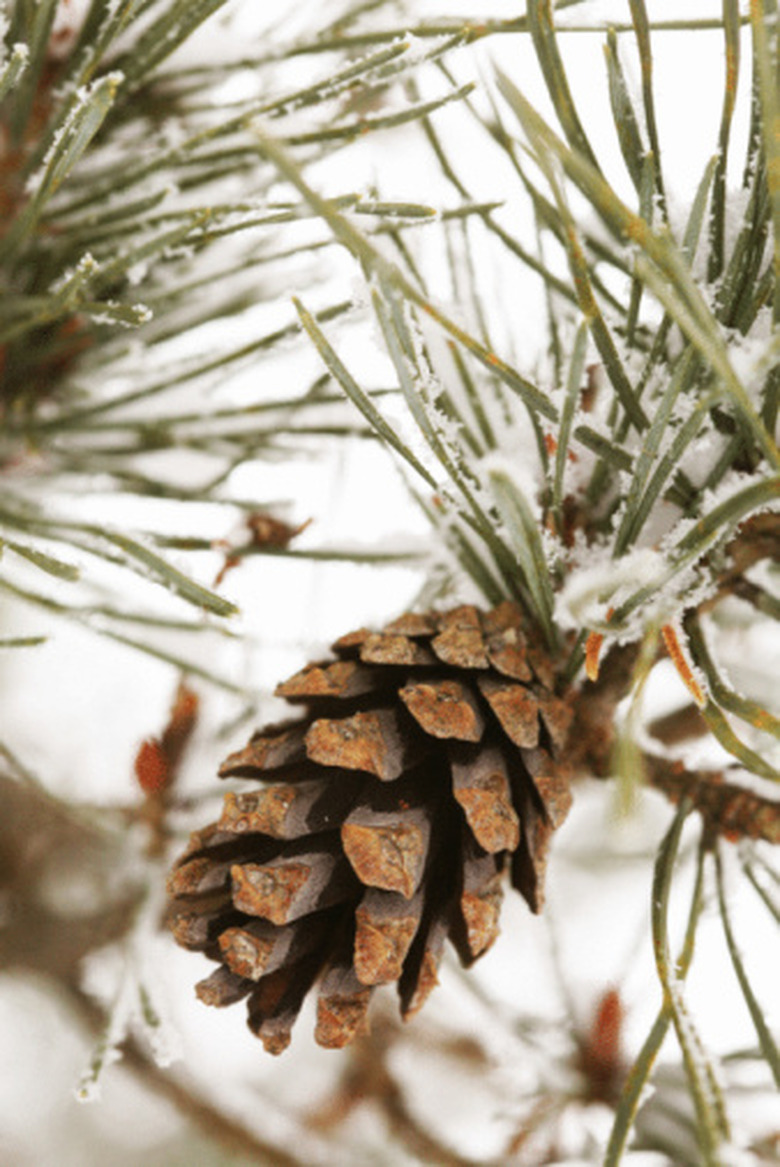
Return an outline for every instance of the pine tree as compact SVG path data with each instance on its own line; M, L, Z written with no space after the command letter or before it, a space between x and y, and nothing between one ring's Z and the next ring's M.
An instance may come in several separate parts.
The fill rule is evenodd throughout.
M764 942L740 927L754 912L768 949L777 940L778 720L771 660L747 674L739 657L776 643L778 549L778 252L776 6L767 0L743 15L733 0L712 17L659 19L639 0L607 25L586 1L529 0L526 15L475 20L406 10L396 24L385 3L340 4L293 40L272 29L260 51L237 54L227 25L219 61L196 46L223 4L92 2L81 19L55 3L12 5L2 80L4 498L5 593L145 650L183 674L166 723L134 756L140 802L96 808L50 794L8 747L3 867L12 905L4 962L52 975L89 1026L103 1029L81 1091L89 1096L124 1041L126 1060L204 1129L261 1162L642 1163L777 1162L769 1099L780 1073L765 987ZM329 456L370 439L386 448L432 533L416 603L353 635L277 689L304 717L235 741L219 772L230 784L218 822L203 759L226 751L197 727L211 684L255 702L194 645L220 635L232 569L252 554L295 556L301 526L230 489L236 470L259 457L294 456L311 439ZM160 954L164 874L171 860L169 920L177 940L221 963L197 991L210 1004L249 998L249 1025L273 1053L283 1049L307 991L319 985L318 1041L348 1048L314 1081L319 1103L280 1102L294 1078L271 1078L276 1120L237 1120L223 1093L156 1064L137 1033L161 1042L163 1004L148 953ZM704 32L721 36L725 65L718 136L693 197L681 206L662 131L659 37L694 45ZM599 904L621 885L634 887L630 919L650 918L639 939L611 937L631 963L622 980L655 976L654 1017L623 983L603 984L587 1018L568 988L577 982L577 924L599 936ZM130 532L71 514L94 484L135 498L156 525L155 499L175 504L176 525L204 503L245 518L238 539L193 536L188 525ZM428 149L430 180L403 173L404 201L351 193L346 144L385 142L397 151ZM120 890L96 900L76 930L47 908L44 857L76 854ZM318 379L247 407L227 379L291 341L322 363ZM202 336L253 326L251 308L329 273L320 253L352 283L351 294L298 293L287 325L193 359ZM702 983L733 977L755 1040L729 1049L696 1016ZM494 942L503 887L511 880L537 912L546 870L552 879L552 958L509 901L490 973L455 967L444 940L467 967ZM601 43L613 148L569 66L574 44ZM531 993L499 990L501 945L533 976L551 967L564 988L553 1020ZM113 1004L101 1008L83 986L84 957L106 943L122 967ZM184 447L209 456L210 474L193 489L145 466ZM181 570L169 554L222 551L214 584ZM401 1030L381 983L397 981L403 1014L415 1014L440 968L445 987ZM461 1078L475 1095L462 1109L424 1101L434 1075L454 1098ZM394 561L396 555L310 547L300 557ZM531 359L520 289L540 303ZM287 1057L302 1075L312 1051L297 1028ZM360 363L347 342L371 329L374 359ZM31 654L36 638L11 632L4 645ZM173 609L181 600L210 615L193 620ZM645 1033L630 1032L631 1007L647 1019ZM189 647L171 652L163 628ZM529 100L532 73L546 92Z

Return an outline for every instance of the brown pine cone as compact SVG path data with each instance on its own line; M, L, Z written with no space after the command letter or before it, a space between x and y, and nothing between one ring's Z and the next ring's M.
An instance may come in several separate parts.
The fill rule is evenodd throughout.
M548 655L526 630L521 609L508 602L487 613L465 605L445 613L406 614L376 634L362 629L335 642L336 661L312 664L278 687L278 695L307 707L303 719L263 730L220 768L221 777L252 777L272 784L226 795L221 820L194 834L170 875L171 925L176 941L221 963L196 989L205 1003L225 1006L248 996L248 1025L271 1053L282 1052L307 992L320 979L315 1039L325 1047L342 1048L364 1029L369 1002L377 984L396 981L404 1018L418 1010L435 984L445 938L449 938L466 966L487 950L497 936L504 869L534 912L540 911L547 850L552 831L563 821L571 801L568 767L560 759L571 717L570 706L553 692L554 672Z

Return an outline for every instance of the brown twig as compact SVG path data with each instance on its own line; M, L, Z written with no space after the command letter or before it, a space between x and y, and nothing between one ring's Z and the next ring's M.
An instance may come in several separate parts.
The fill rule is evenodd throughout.
M718 590L714 599L707 604L707 608L724 596L732 594L742 582L749 568L761 560L768 559L775 562L780 561L780 512L764 512L752 516L742 524L734 538L727 544L726 551L729 560L718 580Z
M682 763L646 753L643 757L648 782L677 803L685 794L690 798L711 833L731 841L745 837L764 840L775 844L780 843L780 791L774 796L728 781L723 771L687 770Z
M311 1119L313 1129L328 1130L340 1123L355 1107L367 1102L375 1103L384 1114L393 1133L420 1162L436 1167L480 1167L480 1163L441 1143L415 1116L408 1106L402 1090L394 1078L387 1062L387 1052L400 1034L398 1025L389 1019L376 1018L371 1032L354 1045L338 1091Z
M604 778L609 772L612 752L616 738L615 711L619 703L629 693L634 677L634 670L640 651L640 645L636 643L623 646L612 646L599 665L597 679L588 681L578 693L573 703L574 715L565 756L575 768Z
M702 715L699 708L693 702L655 718L647 726L647 731L663 745L668 747L705 736L708 732L707 724Z

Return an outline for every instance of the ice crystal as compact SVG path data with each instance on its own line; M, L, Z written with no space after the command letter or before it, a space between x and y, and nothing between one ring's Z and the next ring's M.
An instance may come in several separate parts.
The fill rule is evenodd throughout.
M606 628L611 610L618 607L639 587L661 587L668 576L668 563L663 554L651 548L636 548L615 560L609 547L592 547L589 552L590 563L582 564L567 577L556 604L556 618L562 627L567 629Z

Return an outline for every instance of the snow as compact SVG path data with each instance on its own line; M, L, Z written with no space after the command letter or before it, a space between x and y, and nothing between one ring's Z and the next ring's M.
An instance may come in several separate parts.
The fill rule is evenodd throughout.
M100 302L104 305L105 311L89 311L89 317L97 323L116 324L130 328L149 323L153 318L153 312L145 305L140 303L130 304L125 304L109 300ZM128 318L127 313L133 314Z
M611 547L591 548L590 562L579 563L576 570L569 573L556 603L556 619L563 628L579 630L583 628L608 630L608 613L622 604L640 587L661 588L668 575L668 563L663 554L651 548L639 548L631 550L616 560L611 557Z
M29 46L25 43L17 43L12 46L9 53L4 53L0 67L7 68L15 65L20 68L20 74L24 69L29 61L30 53ZM4 36L4 31L2 22L2 18L0 15L0 37Z
M729 359L733 369L746 391L755 408L759 410L763 403L760 396L766 384L766 377L780 359L780 341L772 321L772 310L768 306L760 311L748 335L743 337L737 333L730 338L728 346Z

